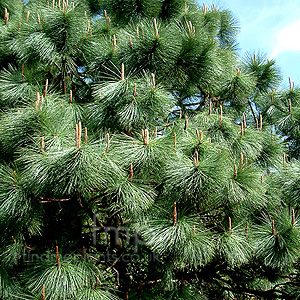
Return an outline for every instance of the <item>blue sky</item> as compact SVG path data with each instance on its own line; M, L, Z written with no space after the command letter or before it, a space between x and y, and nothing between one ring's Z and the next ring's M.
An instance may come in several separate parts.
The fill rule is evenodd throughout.
M240 33L238 37L239 45L242 53L248 52L246 51L265 53L267 57L275 59L281 70L284 86L288 85L288 78L290 75L292 79L299 87L300 83L300 0L217 0L204 2L208 5L215 3L218 8L229 9L239 21Z

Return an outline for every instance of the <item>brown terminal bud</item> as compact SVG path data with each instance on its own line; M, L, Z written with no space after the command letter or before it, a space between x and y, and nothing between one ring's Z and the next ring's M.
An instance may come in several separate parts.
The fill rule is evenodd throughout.
M274 220L272 220L272 235L276 234L275 233L275 227Z
M292 112L292 106L291 99L289 99L289 113L291 116Z
M177 143L176 138L177 140L176 136L176 132L174 132L174 149L176 152Z
M46 79L44 91L43 95L45 99L47 93L48 87L48 79Z
M122 62L121 69L121 81L124 81L125 73L124 65Z
M85 139L84 137L85 144L87 144L88 136L87 127L85 127Z
M207 7L206 7L205 3L203 3L202 8L203 14L205 15L207 11Z
M223 112L222 105L220 105L220 114L219 116L220 118L221 123L223 119Z
M7 17L8 13L7 8L4 8L4 14L5 26L7 23Z
M234 168L234 179L238 178L237 177L237 167L235 163Z
M116 37L114 33L113 38L113 53L115 53L116 47Z
M44 154L45 153L44 150L45 147L44 142L44 137L42 137L41 140L41 153Z
M174 226L177 225L177 211L176 202L174 202L173 217L173 224Z
M295 221L295 212L293 208L292 210L292 227L294 227Z
M25 81L24 74L24 64L22 64L22 83L26 82Z
M79 146L80 148L81 139L82 129L82 125L80 121L79 120L78 127L78 136Z
M60 266L60 260L58 246L56 246L56 258L57 268L61 267Z
M96 277L96 282L94 288L94 289L98 289L97 288L99 284L99 274L97 274Z
M241 127L241 136L244 136L244 123L242 122L240 123Z
M5 20L5 24L6 26L9 20L9 14L6 9Z
M129 176L130 180L128 181L132 182L133 174L133 165L134 164L130 163L130 175Z
M137 85L135 84L134 86L133 97L136 97Z
M145 129L144 134L145 135L144 138L144 143L145 145L149 145L149 133L148 129Z
M243 153L241 151L240 156L240 165L241 171L243 169L243 165L244 161Z
M187 130L188 126L188 118L186 115L185 119L185 123L184 130Z
M155 140L157 138L157 134L158 130L156 126L155 129L154 136Z
M246 223L246 228L245 232L246 234L246 238L248 238L249 222Z
M38 110L39 108L40 99L40 95L38 91L37 93L37 97L35 103L35 109Z
M276 237L276 241L278 245L279 243L279 232L277 232Z
M109 149L110 141L109 133L106 134L107 140L107 145L105 153L105 156L107 154Z
M78 124L75 125L76 137L76 147L78 147L78 137L79 133L78 132Z
M231 217L227 218L229 219L229 223L228 230L230 233L232 230L232 224Z
M274 100L274 90L272 90L271 95L271 102L275 101Z
M45 285L43 285L42 290L42 300L45 300Z
M197 150L195 153L194 163L196 166L199 165L199 155Z
M154 24L155 34L158 39L159 37L158 30L156 18L154 18L154 22L153 20Z
M152 81L151 86L153 90L155 87L155 74L153 73L151 73Z
M260 130L262 133L262 129L263 123L262 115L260 112Z

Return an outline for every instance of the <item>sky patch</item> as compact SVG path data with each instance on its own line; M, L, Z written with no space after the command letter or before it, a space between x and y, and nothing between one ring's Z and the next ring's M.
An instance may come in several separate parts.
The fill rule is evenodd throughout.
M239 21L240 32L238 39L241 56L248 52L254 52L266 54L267 57L275 60L280 67L283 79L283 87L288 84L289 75L296 84L300 85L300 0L287 0L283 1L275 0L253 0L249 1L233 0L220 0L216 1L206 1L207 6L214 3L221 9L229 9Z

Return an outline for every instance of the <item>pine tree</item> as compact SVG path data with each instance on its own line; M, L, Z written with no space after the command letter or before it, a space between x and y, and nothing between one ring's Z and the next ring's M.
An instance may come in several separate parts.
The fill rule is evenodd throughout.
M230 11L187 0L96 0L10 1L0 0L0 13L2 20L0 35L0 229L0 289L1 299L98 299L297 299L300 295L299 288L300 228L299 217L300 89L290 80L288 88L280 89L280 72L275 62L256 52L240 58L237 44L238 24Z

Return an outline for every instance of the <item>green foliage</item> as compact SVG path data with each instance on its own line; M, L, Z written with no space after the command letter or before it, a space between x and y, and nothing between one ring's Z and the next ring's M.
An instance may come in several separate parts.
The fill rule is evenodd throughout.
M299 246L299 222L296 218L293 222L292 215L285 210L283 210L274 220L275 225L275 229L274 234L272 231L271 220L266 218L264 221L262 226L256 230L255 237L258 241L257 246L257 254L262 260L265 265L274 269L278 269L284 271L290 268L298 259L299 255L297 250Z
M230 268L234 268L242 265L247 263L251 257L253 251L251 245L245 236L244 230L237 228L233 228L232 231L223 233L220 237L217 246L221 255L229 266Z
M0 33L0 203L0 299L80 299L84 300L153 299L299 299L299 217L300 89L291 81L288 89L279 89L280 75L275 62L262 55L247 54L245 58L239 58L237 51L238 22L230 11L182 0L143 0L29 1L0 1L1 28Z
M182 268L188 267L195 268L206 265L212 258L214 251L214 242L209 232L203 228L198 228L199 224L191 218L183 217L178 219L178 223L173 225L171 220L160 218L150 220L141 225L138 230L149 247L155 252L164 257L173 257L173 262L177 267Z

